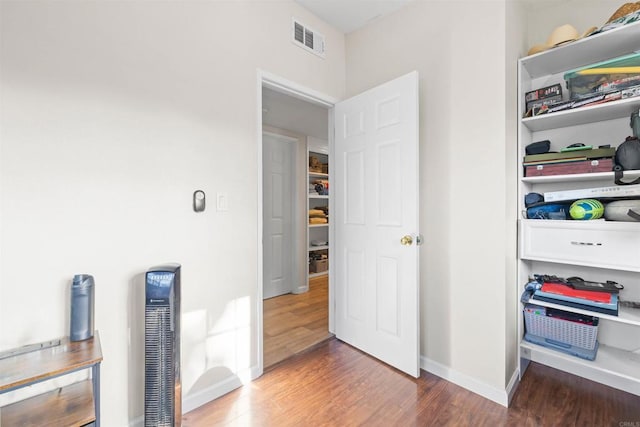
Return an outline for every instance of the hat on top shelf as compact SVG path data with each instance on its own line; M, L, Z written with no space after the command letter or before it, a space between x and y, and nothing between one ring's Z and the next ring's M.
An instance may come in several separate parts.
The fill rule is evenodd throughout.
M565 24L556 28L555 28L549 36L545 44L537 44L531 47L528 52L528 56L545 51L549 49L563 45L586 37L594 33L597 29L597 27L592 27L587 30L581 35L576 28L569 24Z
M640 10L640 1L633 3L626 3L617 9L616 11L609 19L605 24L609 24L613 21L630 14L639 10Z
M602 27L596 32L605 32L622 26L640 21L640 1L635 3L626 3L617 9L616 11Z

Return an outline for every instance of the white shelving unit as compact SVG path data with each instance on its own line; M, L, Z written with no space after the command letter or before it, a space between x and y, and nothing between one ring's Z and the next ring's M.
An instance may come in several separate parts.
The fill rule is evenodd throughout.
M532 274L549 274L564 277L576 276L595 281L613 280L625 285L619 296L621 300L640 301L640 223L616 223L602 221L557 221L520 219L519 227L518 297ZM640 309L621 306L617 317L535 300L534 304L600 317L598 339L600 344L595 361L588 361L522 340L520 345L521 369L522 375L529 361L535 361L640 396ZM551 140L551 151L557 151L573 143L581 142L595 147L607 144L617 146L632 132L629 123L630 114L640 108L640 97L523 119L519 122L519 162L525 154L525 147L533 141ZM640 22L590 37L519 60L519 117L523 117L526 92L558 83L564 88L564 73L575 68L610 59L640 50ZM613 172L533 177L523 177L523 167L519 166L519 211L525 211L524 197L527 193L614 186ZM640 171L625 172L625 179L640 177ZM521 315L519 324L520 336L524 336L524 323ZM596 242L583 245L575 242Z
M329 222L325 224L308 224L307 240L308 256L310 259L314 252L321 252L329 254L330 246ZM307 159L313 156L319 159L320 163L329 165L328 146L327 141L320 140L313 138L309 138L308 143L308 154ZM308 200L308 209L312 209L316 207L329 207L329 195L323 195L309 189ZM315 180L328 181L330 174L308 170L308 182L311 186ZM329 271L327 267L327 270L313 273L309 272L308 278L312 278L327 275ZM322 245L312 245L311 241L322 241L327 243Z

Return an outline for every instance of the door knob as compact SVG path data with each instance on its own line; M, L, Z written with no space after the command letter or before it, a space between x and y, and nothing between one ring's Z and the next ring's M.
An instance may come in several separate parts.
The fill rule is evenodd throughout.
M408 246L412 245L413 241L413 238L409 235L405 235L400 239L400 243L403 245Z

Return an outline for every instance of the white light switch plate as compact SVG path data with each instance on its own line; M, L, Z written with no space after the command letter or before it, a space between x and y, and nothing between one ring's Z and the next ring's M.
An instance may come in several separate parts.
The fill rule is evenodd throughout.
M228 197L226 192L218 192L216 196L216 207L217 211L221 212L228 211Z

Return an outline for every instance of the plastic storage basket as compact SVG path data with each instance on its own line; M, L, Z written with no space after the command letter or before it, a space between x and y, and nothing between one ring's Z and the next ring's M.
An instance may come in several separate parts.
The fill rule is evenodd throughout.
M623 56L600 62L572 70L564 74L564 78L570 95L570 99L578 99L609 92L626 89L640 84L640 74L636 71L640 64L640 53L634 53Z
M597 331L597 321L592 325L584 324L577 322L547 316L543 307L532 306L526 306L524 310L525 323L527 332L540 337L545 338L562 343L590 350L594 349L596 345Z

